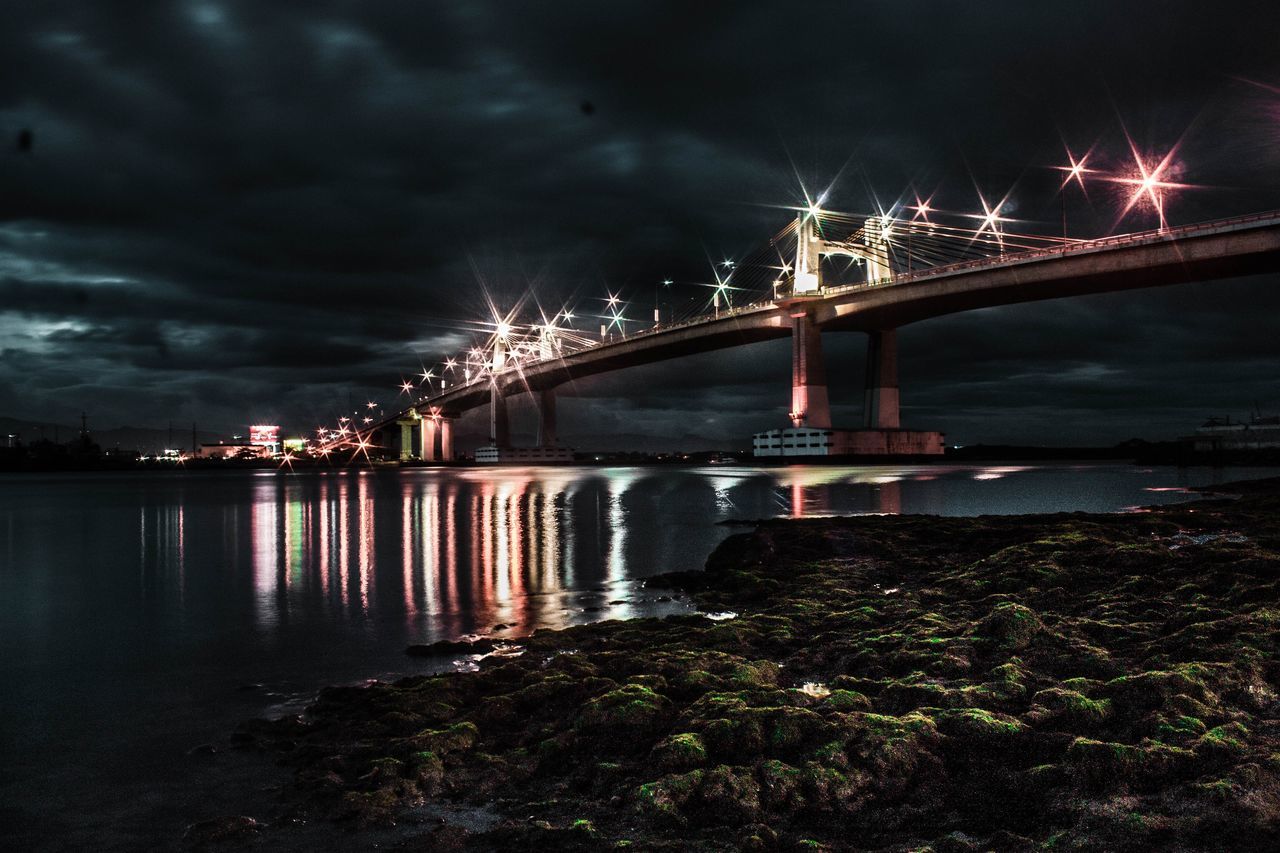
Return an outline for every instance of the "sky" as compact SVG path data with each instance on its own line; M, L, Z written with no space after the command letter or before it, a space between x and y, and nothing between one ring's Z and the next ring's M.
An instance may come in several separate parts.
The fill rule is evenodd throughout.
M807 191L828 190L827 208L866 213L920 196L950 211L980 211L979 197L1004 198L1019 231L1061 230L1060 171L1069 150L1106 174L1133 169L1129 138L1143 157L1173 156L1166 211L1171 225L1280 208L1280 6L1271 2L1133 2L1017 3L425 2L45 2L10 5L0 36L0 416L75 423L83 409L98 427L192 422L229 434L263 421L301 430L332 422L353 400L395 405L398 383L467 345L488 293L503 308L532 292L540 304L598 314L608 293L621 293L633 318L651 317L656 284L669 277L676 301L707 300L714 261L742 256L788 223ZM949 441L1076 444L1178 436L1210 416L1280 411L1280 279L1270 276L989 309L925 321L899 330L904 425L946 431ZM611 434L740 442L755 431L787 425L790 343L781 340L595 377L561 390L561 435L600 447ZM1085 238L1155 227L1154 211L1140 204L1121 219L1127 189L1101 181L1066 191L1069 231ZM823 337L837 426L859 424L865 335L834 332ZM516 432L533 429L529 401L513 402Z

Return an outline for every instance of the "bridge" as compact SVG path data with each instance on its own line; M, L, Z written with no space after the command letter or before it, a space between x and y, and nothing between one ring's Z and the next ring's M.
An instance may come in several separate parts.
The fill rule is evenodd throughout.
M489 405L492 446L510 448L506 399L525 392L535 396L539 413L538 451L524 452L524 458L538 459L557 448L556 388L568 382L629 367L768 340L792 339L791 429L833 432L822 348L822 332L855 331L869 335L863 425L845 447L853 452L941 453L941 434L903 430L900 415L896 328L951 313L1031 301L1216 280L1280 271L1280 211L1091 240L1005 233L998 215L989 213L977 230L941 225L925 217L851 216L808 208L771 240L763 251L781 262L753 265L771 277L764 295L718 276L710 311L663 324L656 306L654 326L627 333L616 308L597 339L559 324L562 316L521 329L499 318L483 348L472 349L460 366L461 380L442 378L441 386L387 417L361 425L346 421L320 435L324 453L341 447L368 448L371 434L399 428L401 459L453 461L453 422L465 411ZM734 292L748 292L754 299L732 306ZM855 281L832 281L853 271Z

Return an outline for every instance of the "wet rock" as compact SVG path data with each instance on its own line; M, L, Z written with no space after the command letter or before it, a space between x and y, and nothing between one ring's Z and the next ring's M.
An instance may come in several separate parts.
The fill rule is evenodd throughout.
M439 641L429 644L414 644L406 647L405 652L408 656L419 657L431 657L462 653L467 654L483 654L493 651L499 641L491 639L482 638L474 640L447 640Z
M241 815L220 817L195 823L188 826L183 836L185 841L193 843L216 843L246 839L256 836L265 826L252 817Z

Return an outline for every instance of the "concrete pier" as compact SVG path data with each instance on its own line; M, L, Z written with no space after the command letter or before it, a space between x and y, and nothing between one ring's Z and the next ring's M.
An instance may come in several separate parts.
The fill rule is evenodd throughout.
M439 419L440 449L440 460L446 462L451 462L455 460L452 430L453 416L443 415Z
M537 446L545 448L557 445L557 416L555 391L551 388L544 388L538 394L538 406L539 418Z
M900 393L898 375L896 329L868 332L864 402L864 427L869 430L895 430L901 428L900 407Z
M400 434L400 444L399 459L402 461L410 461L414 456L413 428L418 424L417 418L403 418L396 421Z
M508 413L506 398L494 383L491 387L491 397L490 440L493 445L499 447L510 447L510 433Z
M792 322L792 401L789 417L794 427L809 427L826 430L832 426L826 375L821 346L821 332L808 308L794 304L789 312Z
M436 458L436 439L439 423L435 417L430 415L422 417L420 432L420 447L419 458L426 462L433 462Z

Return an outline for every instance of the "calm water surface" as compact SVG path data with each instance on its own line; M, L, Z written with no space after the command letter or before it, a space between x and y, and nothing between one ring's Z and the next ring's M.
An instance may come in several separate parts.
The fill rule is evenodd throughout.
M451 664L406 658L404 646L510 626L509 634L600 619L683 611L683 603L657 601L637 580L662 571L698 568L728 530L715 522L734 518L899 512L958 515L1116 509L1187 499L1182 488L1223 480L1223 472L1118 465L798 467L420 469L283 474L273 472L28 475L0 476L0 839L23 847L124 849L163 846L189 821L238 809L236 797L258 795L222 780L215 795L191 783L214 759L186 754L193 746L222 739L242 718L296 710L323 684L395 677ZM1277 469L1231 469L1228 479L1276 475Z

